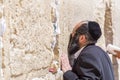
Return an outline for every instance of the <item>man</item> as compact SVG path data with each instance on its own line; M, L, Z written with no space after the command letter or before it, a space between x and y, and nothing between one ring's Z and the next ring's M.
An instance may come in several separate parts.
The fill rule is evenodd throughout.
M83 21L79 23L78 23L73 30L68 47L68 53L69 57L73 56L75 57L70 59L74 59L70 62L71 64L70 66L69 61L67 54L62 54L61 57L61 61L62 69L64 73L63 77L64 79L65 80L114 80L114 78L112 66L111 62L106 52L105 52L99 47L95 45L95 44L100 37L102 33L100 27L98 23L94 21Z

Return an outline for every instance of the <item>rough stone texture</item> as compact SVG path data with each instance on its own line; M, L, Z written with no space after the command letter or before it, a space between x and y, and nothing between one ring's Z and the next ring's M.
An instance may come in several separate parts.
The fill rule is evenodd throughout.
M1 71L0 80L62 80L61 75L62 77L62 72L58 71L57 73L53 74L49 72L49 68L50 68L53 61L54 60L60 61L59 60L59 55L62 53L67 53L67 46L69 38L69 34L71 33L73 28L75 24L82 20L94 20L100 23L100 24L103 34L97 45L101 46L105 51L105 49L106 45L110 43L116 45L116 46L120 46L120 35L119 37L120 30L119 26L120 16L119 12L120 12L119 0L67 0L0 0L0 20L3 16L5 18L6 24L7 27L3 36L0 36L3 40L3 48L0 48L0 71L2 67L3 74ZM115 80L120 80L119 76L120 74L119 66L118 65L120 61L113 57L111 57L113 64L114 69L116 78ZM54 29L53 25L54 19L59 19L58 23L60 28L60 34L56 35L54 33ZM55 14L52 7L51 6L51 2L59 1L58 8L58 10L59 16L54 16ZM54 51L51 46L53 42L54 44L56 39L56 44L54 47ZM4 5L4 9L2 9L3 4ZM58 64L60 66L59 61Z
M37 77L43 76L47 74L49 75L48 73L48 69L52 61L51 46L53 32L53 28L51 25L51 18L50 20L51 13L50 15L51 10L50 3L52 1L48 0L7 0L4 2L5 8L5 16L7 20L7 30L4 36L4 46L3 67L5 80L32 80L32 78Z

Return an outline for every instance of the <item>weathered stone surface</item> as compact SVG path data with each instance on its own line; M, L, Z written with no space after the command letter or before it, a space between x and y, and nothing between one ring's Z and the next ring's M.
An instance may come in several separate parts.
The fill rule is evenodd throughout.
M7 29L9 29L9 32L7 36L6 32L4 38L8 40L9 41L5 41L5 40L3 41L9 43L5 45L4 50L4 62L3 62L5 66L4 69L6 69L5 72L9 72L11 73L9 74L4 74L5 78L6 77L10 76L5 80L9 80L10 77L12 79L10 80L26 80L28 77L29 79L27 80L30 80L35 76L38 77L40 77L42 73L44 77L44 75L49 71L45 70L40 74L40 72L42 69L46 69L49 67L53 57L51 53L51 45L53 32L53 28L51 25L51 21L50 17L51 15L50 13L51 9L50 4L50 0L43 1L39 0L8 0L10 1L5 1L6 8L5 9L5 16L6 16L8 20ZM6 71L8 69L5 67L9 67L9 69L10 70ZM34 76L31 75L29 74L33 74L34 72ZM9 46L7 49L6 46ZM8 59L6 58L7 56L8 58ZM6 61L7 60L9 61Z

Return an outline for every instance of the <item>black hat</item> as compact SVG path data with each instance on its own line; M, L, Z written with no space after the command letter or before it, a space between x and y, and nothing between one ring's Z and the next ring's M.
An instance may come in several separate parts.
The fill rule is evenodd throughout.
M91 35L93 39L98 40L100 37L102 33L101 30L100 26L97 22L93 21L88 21L88 26L89 30L88 28L90 35Z

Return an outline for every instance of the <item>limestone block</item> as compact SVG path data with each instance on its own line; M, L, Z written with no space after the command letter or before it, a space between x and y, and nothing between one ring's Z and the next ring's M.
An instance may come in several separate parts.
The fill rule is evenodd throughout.
M120 38L119 33L120 35L120 30L119 32L120 28L119 25L120 25L119 21L120 19L119 15L120 16L119 14L120 10L120 5L118 5L120 2L119 0L115 0L117 1L112 1L112 18L113 26L113 30L114 34L113 32L114 41L113 41L115 45L120 46L120 40L119 40Z
M53 39L52 37L53 33L53 27L51 26L51 22L50 15L51 17L50 10L51 12L50 2L52 1L48 0L43 0L45 1L39 0L10 0L5 2L4 4L6 5L5 10L5 15L7 18L8 19L7 26L9 37L6 32L4 36L4 40L7 39L7 41L3 41L9 43L10 44L6 44L4 48L4 59L3 63L5 64L5 69L6 74L4 74L4 76L9 77L5 80L9 80L11 76L11 80L26 80L28 77L28 80L32 80L32 79L35 75L37 77L45 76L48 71L48 69L47 69L50 65L51 61L52 63L53 55L51 49L51 43ZM10 72L10 74L7 74L7 72L6 72L8 68L6 68L7 65L9 68L8 72ZM44 70L42 73L41 70L44 69ZM8 47L8 48L5 47L9 46ZM8 58L8 59L6 58L7 56ZM32 74L34 74L34 76L33 76ZM52 75L51 73L50 77ZM7 50L7 54L6 52Z

